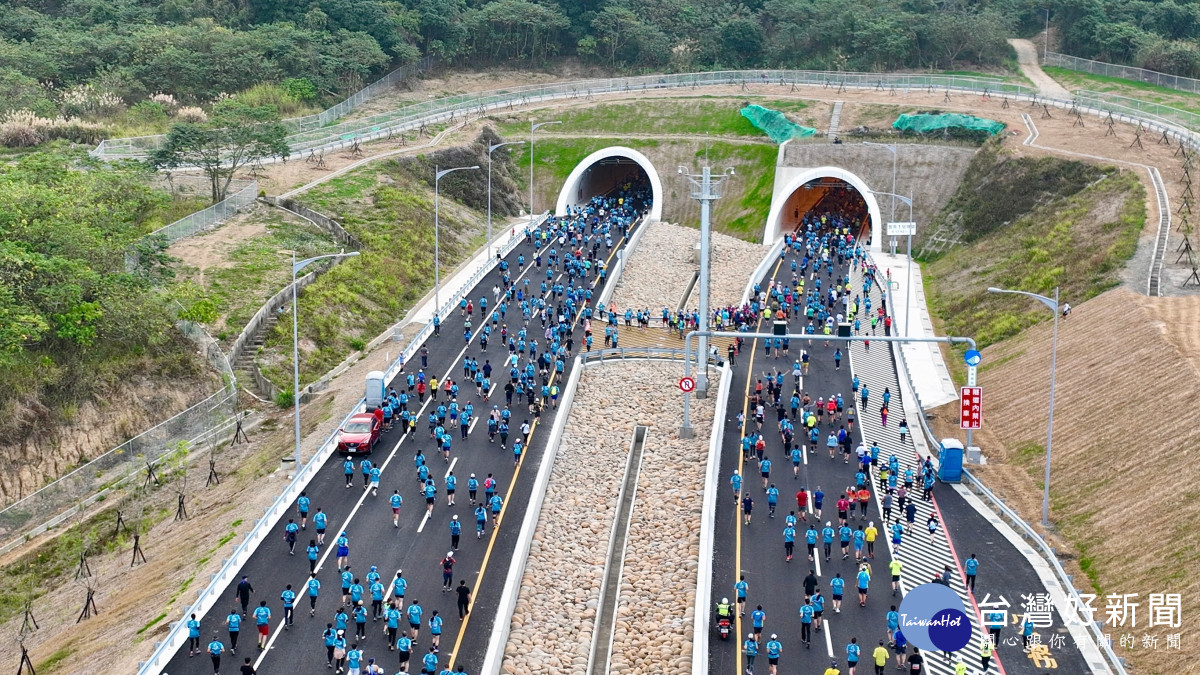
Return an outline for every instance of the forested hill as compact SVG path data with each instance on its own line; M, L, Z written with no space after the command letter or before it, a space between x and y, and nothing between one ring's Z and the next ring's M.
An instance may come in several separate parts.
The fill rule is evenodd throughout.
M1004 43L1023 20L1037 24L1037 10L1027 2L1000 0L953 4L928 1L832 0L565 0L561 2L509 0L5 0L0 9L0 107L49 114L61 91L84 84L131 104L159 91L174 95L183 104L202 104L224 93L233 94L259 83L304 78L314 87L306 93L330 100L349 92L388 69L434 53L445 63L479 65L541 65L553 57L578 55L584 61L624 71L758 66L868 70L914 67L950 68L961 63L997 64L1006 53Z

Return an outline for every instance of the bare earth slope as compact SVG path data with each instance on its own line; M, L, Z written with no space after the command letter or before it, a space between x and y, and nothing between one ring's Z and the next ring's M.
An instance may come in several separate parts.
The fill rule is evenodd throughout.
M1097 588L1088 590L1088 579L1076 577L1079 588L1099 594L1140 594L1137 634L1180 631L1147 627L1149 593L1182 593L1184 622L1200 609L1200 579L1189 573L1200 557L1192 544L1192 524L1200 513L1200 468L1190 455L1200 444L1196 402L1200 397L1200 342L1195 327L1200 319L1200 298L1148 298L1116 288L1077 307L1060 325L1052 475L1052 518L1064 536L1078 544L1079 564ZM984 364L996 364L980 375L980 384L987 390L987 425L1003 445L1009 466L989 468L985 473L987 482L1007 494L1040 492L1047 418L1048 377L1052 326L1046 321L1015 338L984 350ZM1168 662L1178 663L1179 653L1139 649L1120 652L1146 672L1171 672ZM1022 515L1031 522L1038 520L1035 502L1018 496L1017 503L1028 504ZM1183 657L1200 654L1200 644L1184 638ZM1098 597L1097 619L1104 621L1104 597ZM991 460L1004 455L985 446Z

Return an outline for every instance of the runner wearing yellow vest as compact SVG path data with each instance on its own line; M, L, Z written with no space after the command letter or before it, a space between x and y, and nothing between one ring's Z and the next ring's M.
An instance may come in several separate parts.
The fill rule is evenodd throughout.
M902 563L897 559L893 559L889 564L889 567L892 579L892 591L893 598L898 593L902 567Z
M984 673L988 672L990 662L993 652L993 646L989 638L985 637L982 642L980 653L981 665L981 669Z

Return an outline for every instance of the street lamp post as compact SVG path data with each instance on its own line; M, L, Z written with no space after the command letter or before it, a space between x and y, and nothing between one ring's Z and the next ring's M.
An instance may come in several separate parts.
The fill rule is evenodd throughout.
M461 170L476 170L481 168L477 165L466 167L457 167L439 171L435 165L435 316L440 310L440 251L439 240L440 218L440 206L439 189L440 179L447 174Z
M1023 295L1037 300L1047 306L1054 313L1054 320L1050 374L1049 405L1045 463L1042 514L1042 525L1049 528L1049 501L1051 468L1053 424L1058 328L1058 321L1060 312L1059 303L1059 288L1055 286L1053 299L1030 292L989 287L988 291L994 293L1005 293Z
M708 328L710 271L711 263L711 203L721 197L721 184L735 173L732 167L717 177L712 176L710 167L706 165L699 176L692 174L683 166L678 167L678 174L685 176L692 186L691 196L701 203L701 228L699 285L699 325L702 331ZM707 335L701 334L699 340L700 358L704 366L698 369L696 388L697 395L702 398L707 397L708 381L707 377L708 341Z
M530 227L532 228L535 219L534 212L534 132L540 128L548 125L561 124L561 121L552 121L536 123L531 120L529 145L530 143L530 170L529 191Z
M907 238L907 258L905 292L905 313L904 334L906 337L910 335L911 289L912 267L911 243L914 232L910 228ZM891 196L893 200L898 199L907 205L909 210L908 219L908 223L914 223L912 214L913 202L912 198L885 192L869 191L873 194ZM915 223L913 227L915 230Z
M487 221L487 244L489 258L491 253L492 233L492 155L494 151L506 146L524 143L524 141L513 141L490 145L488 148L488 198Z
M890 151L893 156L892 184L891 193L892 197L891 204L890 220L895 221L895 209L897 182L897 167L898 151L895 145L865 141L862 141L863 145L886 148ZM892 253L895 254L895 241L893 238L892 243Z
M347 253L330 254L312 257L296 262L296 255L293 249L292 254L293 336L293 361L294 371L293 392L295 439L295 471L299 472L301 465L301 434L300 411L300 385L298 361L298 311L297 272L312 263L324 259L351 257L358 256L359 252L355 251Z

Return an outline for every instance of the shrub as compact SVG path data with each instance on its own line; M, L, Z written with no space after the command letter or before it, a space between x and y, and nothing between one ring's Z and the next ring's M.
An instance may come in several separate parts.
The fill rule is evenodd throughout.
M356 351L362 351L366 348L366 343L363 339L359 338L352 338L349 340L349 344L352 349Z
M131 117L137 121L146 124L152 124L165 121L168 116L168 107L164 104L160 102L152 100L138 102L131 107L129 112Z
M280 87L292 97L300 101L314 101L317 97L317 90L314 84L307 78L288 78L281 82Z
M62 139L83 144L96 144L104 134L101 125L73 118L50 118L39 117L27 109L12 112L0 119L0 144L9 147L30 147L49 140Z
M29 147L36 146L44 140L37 131L30 123L16 120L5 120L0 126L0 145L12 148Z
M161 105L167 113L173 113L179 108L179 104L175 99L173 95L162 92L157 92L149 97L148 101L154 103Z
M183 106L178 109L176 113L176 117L180 122L197 123L205 123L208 119L208 115L203 109L193 106Z

